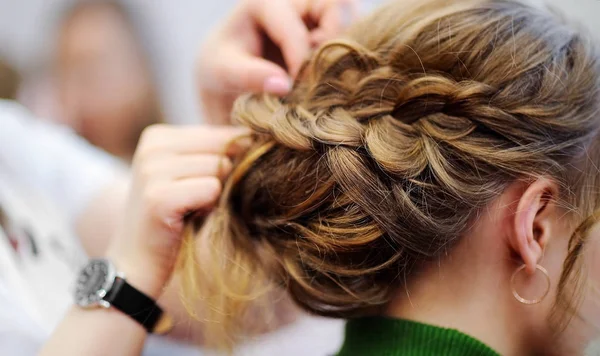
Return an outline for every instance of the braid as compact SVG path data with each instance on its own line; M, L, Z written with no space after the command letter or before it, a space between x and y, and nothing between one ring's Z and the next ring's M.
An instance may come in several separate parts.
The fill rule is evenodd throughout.
M233 118L257 132L257 142L271 141L289 157L298 156L293 151L302 151L319 158L318 171L324 178L311 178L315 181L327 181L326 189L311 191L311 211L334 211L332 222L324 215L313 216L304 209L303 215L280 220L269 220L256 235L269 241L283 258L281 275L288 276L289 287L298 304L322 315L345 316L362 315L386 303L393 290L386 286L405 282L397 280L415 267L415 261L433 258L452 247L480 209L501 193L512 180L529 175L533 177L540 171L559 175L563 172L562 161L548 157L573 157L589 137L596 123L588 121L588 134L582 129L564 132L561 120L554 116L557 107L541 101L533 93L525 104L515 100L512 85L495 85L470 79L457 80L447 73L398 72L389 60L349 41L326 44L306 67L292 96L282 99L266 95L245 95L235 103ZM368 258L356 269L340 269L340 259L353 263L367 251L384 251L376 258ZM288 230L289 236L302 236L303 240L270 238L281 235L272 229ZM367 242L355 232L357 226L368 226L371 233ZM560 142L549 146L540 136L562 137ZM340 210L353 212L340 221L337 215ZM327 228L334 228L331 239L325 239ZM266 154L262 160L282 162ZM561 111L573 110L562 103ZM478 171L477 175L463 174L469 171ZM308 205L301 199L302 209ZM324 297L323 290L332 292Z

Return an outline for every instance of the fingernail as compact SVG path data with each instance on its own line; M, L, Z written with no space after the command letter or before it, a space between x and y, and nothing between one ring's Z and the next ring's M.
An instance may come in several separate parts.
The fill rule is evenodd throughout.
M291 87L291 82L288 78L280 76L274 76L266 79L263 86L264 91L269 93L276 94L286 94L290 91Z

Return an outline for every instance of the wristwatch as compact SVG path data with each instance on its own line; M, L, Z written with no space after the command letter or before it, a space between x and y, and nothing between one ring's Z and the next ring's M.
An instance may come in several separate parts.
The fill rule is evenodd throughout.
M114 265L106 259L91 259L81 271L76 283L75 294L75 303L82 308L113 307L124 313L142 325L149 332L160 334L170 331L173 325L171 318L160 308L154 300L128 283L124 274L117 271Z

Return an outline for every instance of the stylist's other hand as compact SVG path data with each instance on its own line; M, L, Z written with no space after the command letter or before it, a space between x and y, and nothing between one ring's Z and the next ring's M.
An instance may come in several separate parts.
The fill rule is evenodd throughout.
M232 13L207 41L202 50L198 65L198 75L200 94L206 122L220 124L229 123L229 114L234 99L240 94L246 92L266 92L278 95L286 95L291 86L291 78L295 76L312 48L324 41L338 36L357 15L357 0L241 0Z
M231 163L226 154L226 150L232 149L230 142L244 133L243 129L231 127L191 126L182 127L162 125L156 125L145 129L134 157L131 187L123 224L117 237L113 239L108 250L108 256L114 262L118 269L123 271L130 283L151 296L157 298L170 278L182 243L182 230L184 226L184 217L193 212L201 214L209 212L217 200L221 192L221 179L231 171Z

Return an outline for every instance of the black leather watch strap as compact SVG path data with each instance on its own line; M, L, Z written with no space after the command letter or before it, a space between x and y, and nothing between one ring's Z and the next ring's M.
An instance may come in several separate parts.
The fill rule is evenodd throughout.
M145 327L148 332L152 332L163 314L163 311L152 298L143 293L132 286L123 278L116 277L113 284L112 288L104 299L113 306L129 316Z

